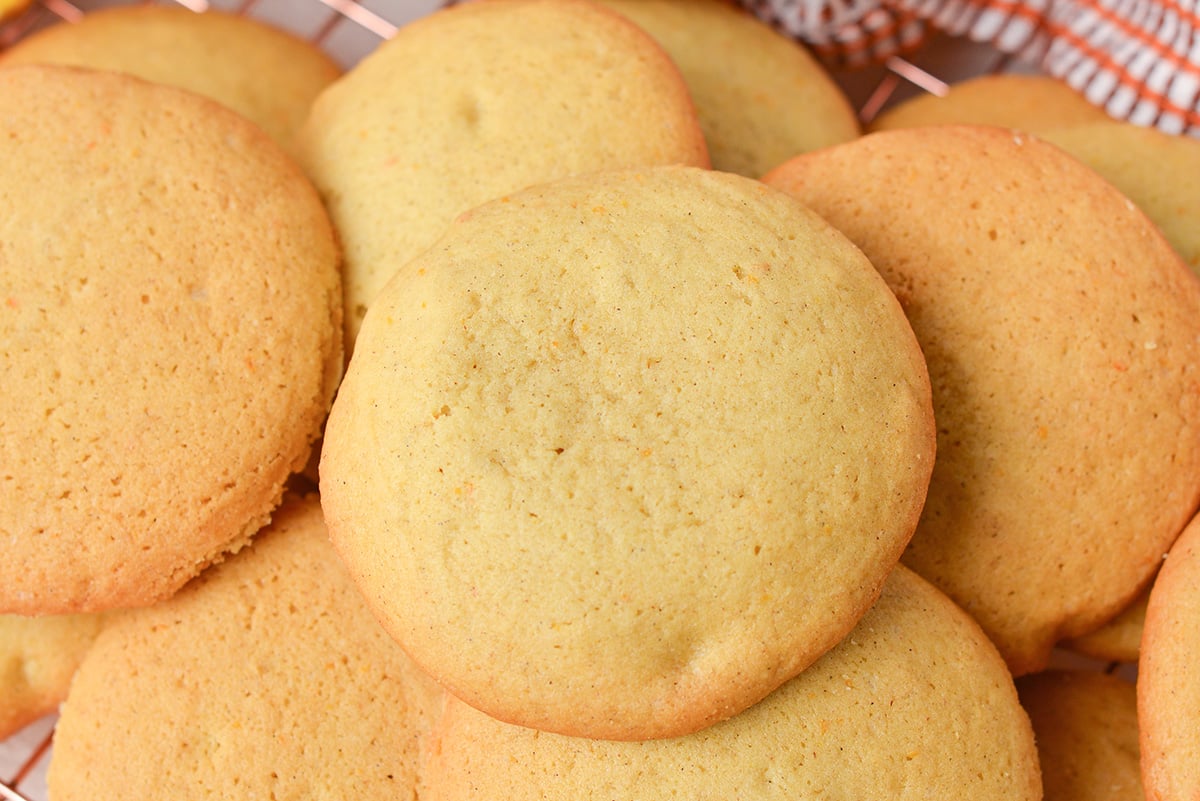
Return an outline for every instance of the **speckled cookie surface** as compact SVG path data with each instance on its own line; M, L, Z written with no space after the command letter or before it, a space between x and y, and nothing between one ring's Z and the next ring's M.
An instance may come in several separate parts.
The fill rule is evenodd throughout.
M720 0L603 0L604 4L631 19L658 40L679 67L695 102L714 168L756 178L796 154L854 139L860 132L856 113L838 85L807 50L743 9Z
M677 163L708 166L708 157L695 110L679 72L653 40L627 20L600 6L576 0L488 0L452 6L406 25L319 98L297 141L299 156L327 202L345 248L346 336L351 346L371 300L395 271L429 245L456 215L480 203L536 183L595 170Z
M214 11L198 14L180 6L140 4L89 11L78 23L54 25L24 39L0 55L0 66L31 63L58 64L117 71L195 92L226 105L264 128L278 143L286 145L307 114L316 95L340 75L342 69L315 45L251 17Z
M289 475L303 466L326 413L341 366L338 257L331 229L317 196L300 171L261 130L207 99L126 76L61 67L14 66L0 72L0 333L0 368L6 388L0 399L0 515L0 611L25 614L70 613L144 604L166 597L221 554L239 547L267 521Z
M1105 121L1110 119L1105 112L1063 81L1047 76L1012 73L1001 73L977 77L952 84L945 95L923 94L904 101L881 114L866 127L871 131L949 124L974 124L1007 127L1029 132L1037 132L1064 126Z
M329 546L317 499L291 497L252 546L204 574L174 597L155 607L129 611L106 627L81 666L62 709L48 776L50 795L58 801L111 797L190 799L213 798L325 798L390 799L411 797L416 778L418 741L440 709L441 691L414 668L372 617Z
M1152 128L1111 120L1044 131L1041 136L1087 164L1116 186L1158 225L1169 242L1193 271L1200 273L1200 181L1200 141L1193 137L1173 136Z
M332 536L380 618L420 664L462 698L500 718L564 733L631 739L678 734L729 717L791 677L847 632L874 597L912 532L928 477L934 439L924 365L900 308L869 264L846 240L794 201L749 179L689 167L599 174L539 187L475 209L390 283L369 315L326 429L320 481Z
M1157 801L1181 801L1195 798L1200 792L1200 683L1196 670L1200 660L1200 517L1191 522L1169 551L1150 594L1138 670L1137 699L1143 785L1148 798Z
M630 801L634 799L751 798L763 801L815 801L819 799L923 799L960 798L985 801L1041 799L1041 787L1032 730L1001 659L974 622L919 577L900 567L890 577L878 602L844 641L790 682L738 716L691 735L670 740L624 743L560 737L500 723L453 701L433 734L421 797L433 801L497 798L588 801Z
M1142 212L1095 173L1046 142L996 127L942 126L881 132L793 160L766 179L805 201L859 245L896 292L922 345L930 370L939 433L937 462L921 522L904 560L977 617L1018 675L1044 668L1054 642L1093 630L1132 602L1196 507L1200 485L1200 284Z
M1122 678L1094 671L1056 669L1017 678L1016 685L1021 702L1031 719L1037 744L1043 780L1044 801L1144 801L1140 778L1135 685Z
M100 629L104 615L73 615L31 617L12 615L0 615L0 741L43 715L53 712L66 695L71 678Z

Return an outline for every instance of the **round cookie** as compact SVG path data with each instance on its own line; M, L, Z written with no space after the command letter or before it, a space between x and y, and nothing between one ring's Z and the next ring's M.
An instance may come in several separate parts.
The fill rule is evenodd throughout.
M424 668L462 699L507 721L568 734L624 739L672 736L710 725L761 699L839 640L869 606L912 533L932 464L934 435L924 362L898 304L861 253L808 209L751 179L690 167L604 173L543 185L463 214L440 242L397 274L372 308L326 429L320 481L332 538L385 625Z
M683 738L631 743L568 738L504 724L451 700L433 733L420 797L429 801L451 801L495 797L549 801L621 801L646 798L751 798L763 801L807 799L889 799L893 801L952 798L992 801L1041 798L1041 786L1033 733L1002 660L973 621L927 583L900 566L889 579L878 602L846 639L804 672L740 715Z
M450 6L408 24L319 97L296 142L301 161L325 198L345 249L346 343L351 349L367 307L392 273L431 244L456 215L483 202L536 183L597 170L674 163L708 166L707 151L692 102L676 67L650 37L617 13L583 0L489 0Z
M1194 272L1200 273L1200 181L1200 141L1193 137L1171 135L1156 129L1112 120L1040 132L1041 137L1062 148L1098 172L1137 205L1162 231L1167 240Z
M19 64L56 64L116 71L195 92L218 101L256 123L285 147L305 118L315 97L341 74L341 68L319 48L298 37L249 16L213 11L198 14L181 6L140 4L110 7L89 12L76 23L53 25L25 38L0 55L0 66Z
M1140 778L1135 684L1109 674L1084 670L1049 670L1016 679L1016 686L1022 705L1029 715L1036 739L1042 775L1045 801L1144 801Z
M1140 741L1142 781L1147 797L1161 801L1179 801L1196 798L1200 791L1200 684L1196 669L1200 652L1200 517L1196 517L1170 549L1150 593L1138 667L1137 700Z
M418 672L377 624L330 549L317 498L289 496L272 525L249 548L210 570L165 603L126 613L106 627L80 667L58 722L46 784L55 801L118 797L188 799L231 798L329 798L388 799L413 796L419 743L441 707L441 690Z
M946 124L987 125L1017 129L1034 133L1065 126L1111 120L1106 112L1063 81L1049 76L1014 73L1001 73L980 76L952 84L945 95L923 94L908 99L883 112L867 125L868 132Z
M993 127L939 126L881 132L793 159L764 179L801 199L855 241L881 272L905 308L929 365L939 430L937 460L921 522L904 557L906 564L941 588L981 622L1017 675L1043 669L1055 642L1092 631L1132 602L1200 501L1200 449L1194 445L1200 418L1200 284L1142 212L1096 173L1044 141Z
M794 155L856 138L860 132L858 118L847 97L815 58L796 40L788 38L742 8L720 0L603 0L604 4L628 17L653 36L678 65L695 103L714 168L757 178Z
M101 628L104 615L73 615L34 617L0 614L0 740L5 739L33 721L54 711L66 695L72 676Z
M127 76L65 67L30 65L0 69L0 287L0 371L7 382L0 403L0 526L5 558L0 561L0 612L25 614L63 614L149 604L167 597L208 564L240 546L269 519L289 475L303 467L326 414L342 366L338 253L328 219L314 190L291 160L257 127L206 98Z

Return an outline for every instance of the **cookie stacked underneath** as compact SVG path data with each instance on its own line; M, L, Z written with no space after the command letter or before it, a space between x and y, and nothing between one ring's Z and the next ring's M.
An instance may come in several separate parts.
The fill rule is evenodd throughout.
M1017 675L1044 669L1056 642L1093 631L1134 601L1200 503L1200 391L1200 283L1151 220L1109 182L1062 150L1024 132L992 127L948 125L885 131L788 161L763 179L810 205L860 246L900 298L930 368L939 437L937 460L921 522L905 555L905 563L940 587L981 622Z

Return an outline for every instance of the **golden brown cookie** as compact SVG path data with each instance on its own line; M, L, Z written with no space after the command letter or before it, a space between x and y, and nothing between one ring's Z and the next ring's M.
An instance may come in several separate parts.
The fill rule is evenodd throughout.
M1036 739L1044 787L1044 801L1144 801L1140 778L1135 684L1112 675L1089 670L1049 670L1017 678L1016 685L1021 702L1030 717Z
M985 75L953 83L945 95L923 94L908 99L885 111L868 124L867 129L873 131L947 124L976 124L1012 128L1034 133L1065 126L1110 120L1106 112L1063 81L1049 76L1014 73L999 73Z
M478 204L535 183L596 170L673 163L708 166L707 153L693 104L678 70L650 37L617 13L583 0L487 0L448 7L407 25L319 97L296 143L302 162L324 196L345 247L346 341L351 347L369 303L396 270L431 244L456 215Z
M1200 501L1200 325L1200 284L1145 215L1093 171L1044 141L997 127L940 126L882 132L791 160L765 179L806 202L860 246L900 298L929 364L939 431L937 462L921 521L904 561L978 617L1017 675L1044 668L1054 643L1095 629L1134 600Z
M0 560L0 612L27 614L73 613L152 603L170 595L206 565L241 546L268 520L289 475L303 467L324 418L341 369L338 251L319 198L298 168L259 128L206 98L123 75L52 66L15 66L0 70L0 343L0 372L6 379L0 402L0 529L4 537L4 559Z
M451 700L433 735L420 798L435 801L493 798L588 801L622 801L646 798L751 798L766 801L808 799L888 799L894 801L959 798L980 801L1041 799L1041 785L1033 734L1003 662L976 624L931 586L901 566L891 575L879 600L846 639L809 668L756 705L728 720L683 738L631 743L563 737L501 723Z
M31 63L58 64L124 72L154 82L190 90L226 105L264 128L277 142L286 145L306 116L315 96L339 76L342 69L317 46L253 17L217 11L197 13L176 5L137 4L98 9L87 13L77 23L62 23L43 29L0 54L0 66Z
M1157 801L1179 801L1196 798L1200 792L1200 682L1196 667L1200 662L1200 521L1200 516L1191 522L1167 554L1150 594L1138 667L1137 701L1140 738L1142 781L1148 798Z
M330 533L376 612L413 658L461 698L505 720L569 734L625 739L671 736L707 726L759 700L839 640L871 603L912 532L929 474L934 434L923 360L898 304L861 253L803 206L749 178L690 167L597 173L520 192L465 213L437 244L397 274L372 307L327 426L320 475Z
M722 0L603 0L604 4L633 20L660 43L679 67L694 100L714 168L757 178L793 155L853 139L860 134L858 118L845 94L823 67L798 41L785 36L742 8Z
M0 615L0 741L35 720L54 711L65 696L72 676L102 626L103 615L71 615L35 617Z
M1155 129L1112 120L1043 131L1042 137L1083 161L1116 186L1158 225L1167 239L1193 271L1200 273L1200 181L1200 141L1193 137L1170 135Z
M374 620L330 548L317 499L291 497L251 547L205 573L171 599L159 605L126 613L106 627L81 665L60 715L47 783L55 801L118 797L187 799L214 798L328 798L387 799L410 797L416 780L418 744L441 707L441 691L415 668Z

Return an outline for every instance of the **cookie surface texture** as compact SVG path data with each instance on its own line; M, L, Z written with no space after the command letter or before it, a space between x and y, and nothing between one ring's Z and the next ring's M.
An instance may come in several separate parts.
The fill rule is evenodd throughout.
M315 45L251 17L214 11L198 13L176 6L144 4L106 8L90 12L77 22L56 24L25 38L0 55L0 66L19 64L55 64L116 71L192 91L224 104L262 127L280 144L286 146L306 116L315 96L341 74L341 68Z
M1144 801L1140 777L1135 684L1116 676L1089 670L1052 669L1017 679L1016 684L1020 700L1033 725L1043 777L1044 801Z
M25 614L73 613L152 603L171 594L208 564L240 546L267 521L289 475L303 466L325 416L341 367L338 256L330 225L314 190L296 166L259 128L203 97L122 75L48 66L17 66L0 69L0 224L0 367L7 385L0 402L0 534L6 555L0 570L0 611Z
M564 733L632 739L683 733L736 713L796 673L844 635L872 601L911 534L928 479L934 438L924 364L896 301L856 248L794 201L749 179L689 167L600 174L539 187L471 211L433 248L398 274L372 309L326 430L320 480L333 539L385 624L425 669L462 697L500 718Z
M41 717L54 711L66 695L72 676L100 630L104 615L81 614L32 617L13 615L0 615L0 739L4 739Z
M708 156L693 104L678 70L656 43L629 21L598 5L572 0L489 0L450 7L408 24L319 97L296 143L301 160L324 196L345 247L346 337L351 347L369 303L392 274L432 242L456 215L480 203L543 181L605 169L676 163L708 166Z
M998 127L941 126L881 132L793 160L765 179L805 201L859 245L893 288L911 321L929 365L939 432L937 460L922 520L903 559L977 617L1018 675L1046 667L1053 643L1094 630L1120 612L1150 580L1164 552L1191 517L1200 493L1200 367L1200 284L1143 213L1096 173L1045 142ZM1137 476L1137 492L1126 489L1131 476Z
M1037 132L1065 126L1106 121L1111 119L1105 112L1063 81L1048 76L1003 73L981 76L952 84L945 95L924 94L911 98L882 113L866 127L873 131L947 124L968 124L1006 127L1028 132Z
M1196 222L1200 217L1200 141L1193 137L1171 135L1156 129L1111 120L1044 131L1040 135L1090 166L1115 186L1153 220L1176 251L1194 272L1200 273L1200 226Z
M140 798L332 798L387 799L411 797L416 778L418 741L440 709L441 690L417 670L374 620L330 548L317 499L289 497L268 529L248 548L204 574L169 601L125 613L105 628L79 669L59 719L47 781L51 796L59 801L128 795Z
M694 100L714 168L757 178L794 155L856 138L860 132L857 115L840 88L805 48L744 10L720 0L603 0L604 4L630 18L658 41L679 67Z
M1195 670L1200 655L1200 551L1200 518L1196 518L1171 547L1150 594L1138 667L1137 701L1140 736L1142 779L1147 798L1156 801L1180 801L1200 796L1200 730L1196 725L1200 717L1200 683Z
M1032 730L1001 659L974 622L925 581L901 567L891 575L879 600L847 638L801 674L740 715L694 734L669 740L629 743L561 737L501 723L452 700L435 729L421 797L430 801L451 801L495 797L532 800L627 801L646 798L750 798L762 801L813 801L829 799L891 799L968 798L974 801L1037 800L1042 794Z

